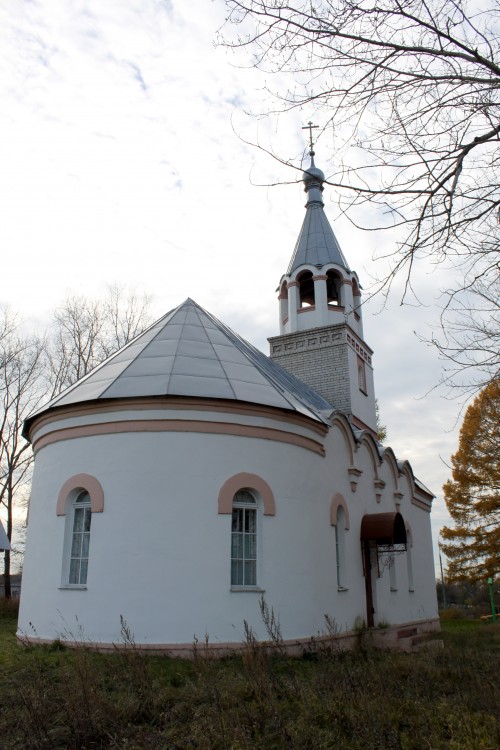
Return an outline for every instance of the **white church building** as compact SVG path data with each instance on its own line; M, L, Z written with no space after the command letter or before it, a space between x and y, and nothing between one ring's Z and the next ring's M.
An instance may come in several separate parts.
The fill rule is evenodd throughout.
M430 517L433 495L414 475L411 466L377 441L372 351L364 339L360 283L344 256L323 210L323 173L315 165L312 151L310 167L303 176L307 198L305 218L289 265L279 284L279 335L270 338L269 358L190 299L185 301L26 421L25 432L36 454L28 525L18 635L35 643L83 638L105 649L120 643L123 616L138 646L185 656L197 637L221 652L242 645L245 620L260 640L269 638L259 612L263 599L279 621L284 644L296 649L327 632L329 622L346 640L362 626L402 643L438 628Z

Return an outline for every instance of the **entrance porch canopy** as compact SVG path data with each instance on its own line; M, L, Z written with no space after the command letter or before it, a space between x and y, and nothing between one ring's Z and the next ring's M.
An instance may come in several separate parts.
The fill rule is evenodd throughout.
M362 517L360 538L362 542L375 542L378 547L393 547L396 545L407 545L407 535L404 520L400 512L386 512L386 513L366 514Z

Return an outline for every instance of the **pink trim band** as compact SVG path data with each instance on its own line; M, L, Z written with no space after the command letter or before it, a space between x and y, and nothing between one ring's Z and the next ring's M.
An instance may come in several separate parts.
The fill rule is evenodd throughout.
M234 496L239 490L246 488L255 489L261 496L263 501L264 511L264 515L269 515L274 516L276 512L274 496L270 487L262 478L257 475L249 473L239 473L229 478L223 485L220 490L218 498L218 514L231 514Z
M178 432L187 433L229 435L269 440L294 445L324 456L325 450L322 444L313 439L298 435L278 429L230 423L172 419L173 420L127 420L110 423L101 423L76 427L62 428L33 441L33 448L35 452L50 444L64 440L113 434L125 433Z
M30 440L36 440L36 431L41 427L68 417L72 418L92 414L111 413L125 410L142 411L150 409L157 409L166 411L175 410L195 410L205 412L228 413L241 415L260 416L273 419L277 419L277 412L276 408L260 405L240 402L236 403L219 399L204 399L185 397L170 396L154 398L150 397L132 399L123 399L97 403L93 402L85 404L78 403L72 406L57 407L49 412L36 417L30 430ZM324 424L318 423L299 413L287 413L280 410L278 419L287 423L305 426L321 435L325 435L329 430Z

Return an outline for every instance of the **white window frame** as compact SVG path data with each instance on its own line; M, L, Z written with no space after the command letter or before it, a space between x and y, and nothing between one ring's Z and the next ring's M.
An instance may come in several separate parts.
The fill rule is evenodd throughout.
M235 591L248 590L260 590L259 585L259 554L261 530L260 525L260 505L256 492L248 488L237 490L233 498L231 518L231 551L230 580L231 590ZM243 530L235 530L235 519L237 515L244 522L237 525ZM235 567L237 563L241 564L241 575L236 575ZM247 524L245 520L253 517L253 521ZM245 528L251 528L253 531L245 531ZM250 576L245 574L250 569ZM240 554L235 557L235 552Z
M87 589L89 555L92 517L91 498L87 490L81 488L70 493L67 503L63 564L61 588L82 589Z

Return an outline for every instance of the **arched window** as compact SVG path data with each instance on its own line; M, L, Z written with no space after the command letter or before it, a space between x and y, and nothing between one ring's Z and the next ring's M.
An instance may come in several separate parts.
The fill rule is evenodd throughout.
M337 585L340 590L346 589L346 556L345 543L346 521L345 512L343 507L340 504L337 509L335 531L336 558L337 578Z
M327 303L330 305L334 305L336 306L341 305L341 280L338 274L334 271L330 269L326 272L327 279L326 283L327 289Z
M85 490L78 493L72 504L72 512L71 516L72 520L71 545L69 560L69 576L68 581L69 585L85 585L87 581L91 521L91 500L88 492Z
M299 285L299 292L300 308L315 306L315 296L313 275L311 271L303 271L297 278Z
M85 588L87 581L89 554L91 520L94 513L102 513L104 509L104 491L99 481L90 474L81 473L70 477L63 485L60 490L57 499L56 512L58 516L65 517L61 584L61 588Z
M255 497L249 489L241 489L234 495L232 509L231 546L231 586L253 587L257 585L257 548L258 506Z

